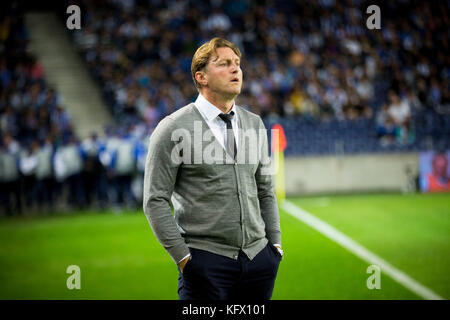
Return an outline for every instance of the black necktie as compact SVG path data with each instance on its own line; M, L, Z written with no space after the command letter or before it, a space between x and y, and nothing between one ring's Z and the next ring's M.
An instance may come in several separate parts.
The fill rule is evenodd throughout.
M228 114L219 114L219 117L226 123L227 133L227 142L226 149L233 159L236 159L237 148L236 144L233 130L231 121L234 115L234 111L232 111Z

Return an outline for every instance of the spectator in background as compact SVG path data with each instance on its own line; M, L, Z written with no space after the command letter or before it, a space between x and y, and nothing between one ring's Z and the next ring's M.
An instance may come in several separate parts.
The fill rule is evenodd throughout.
M53 211L54 189L53 159L54 150L52 140L50 135L47 135L42 146L38 149L37 154L36 180L37 194L36 194L39 207L42 212Z
M3 114L1 114L0 119L0 128L1 132L3 132L8 133L12 135L16 135L18 132L17 114L15 113L13 108L11 105L7 105Z
M32 208L36 203L36 170L38 162L38 158L37 154L38 152L39 144L37 140L33 140L30 144L26 149L22 151L19 160L19 167L20 171L23 176L22 183L22 187L23 193L25 197L25 203L28 208Z
M68 112L68 111L62 108L62 106L58 105L57 105L55 110L56 111L52 113L52 120L51 118L52 123L56 125L62 132L71 132L72 130L72 126L71 117Z
M8 68L7 66L7 62L6 58L2 57L0 61L0 83L2 87L7 87L10 83L12 79L12 74Z
M394 144L396 135L395 126L389 113L389 108L387 104L384 104L381 108L376 120L377 130L377 135L382 146L388 146Z
M84 167L83 179L86 193L86 200L88 205L96 204L101 209L105 209L107 205L107 188L106 171L100 160L100 153L104 147L104 144L95 132L93 134L82 142L82 147L86 156L86 159Z
M105 130L105 135L106 135L104 144L99 152L99 157L100 161L105 169L106 173L107 185L107 193L110 204L113 203L117 203L117 189L118 191L117 180L113 169L114 165L112 161L113 161L113 157L117 149L120 140L117 134L112 127L106 127Z
M315 104L301 88L300 84L296 84L289 97L289 99L285 105L285 114L288 115L296 114L307 119L316 119L319 114L319 110L317 104Z
M54 160L55 162L55 171L57 178L62 183L62 194L64 198L64 202L68 204L70 208L74 208L83 209L86 203L85 198L85 192L82 178L82 174L84 158L84 153L76 139L72 136L67 136L63 138L63 145L59 147L55 154ZM64 197L64 192L67 193L67 197Z
M0 183L2 188L1 193L2 207L8 216L12 215L13 213L20 214L22 213L21 188L20 183L19 160L19 143L13 139L11 135L7 133L3 137L2 142L0 145Z
M448 160L446 155L442 153L435 155L432 162L432 172L428 173L425 179L421 182L423 183L422 190L430 192L446 192L450 191L450 178L448 175Z
M137 155L138 150L136 144L124 129L119 135L118 143L112 155L111 165L114 175L116 191L116 205L123 208L125 204L129 207L136 207L137 204L131 189L131 183L135 172Z
M389 99L390 103L387 111L393 122L396 128L396 133L397 139L401 144L405 144L411 141L411 112L409 103L406 99L402 100L399 97L392 89L389 93Z
M137 173L134 179L134 184L135 188L133 189L134 193L137 203L142 203L143 197L143 188L145 169L145 165L148 147L149 142L149 138L144 134L140 134L142 135L136 137L137 141L136 150L136 165Z

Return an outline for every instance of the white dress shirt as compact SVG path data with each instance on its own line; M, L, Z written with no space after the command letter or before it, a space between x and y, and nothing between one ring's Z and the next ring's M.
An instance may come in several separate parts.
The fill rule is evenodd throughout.
M199 94L195 102L195 105L205 120L215 137L219 142L226 151L227 134L226 131L226 123L218 116L223 112L206 99L202 94ZM236 109L236 104L234 103L230 111L234 111L234 115L232 118L232 125L235 138L236 145L237 149L239 145L238 138L238 115Z

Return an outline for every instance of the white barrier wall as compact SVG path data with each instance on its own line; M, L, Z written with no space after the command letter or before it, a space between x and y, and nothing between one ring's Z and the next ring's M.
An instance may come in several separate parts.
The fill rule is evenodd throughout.
M419 161L419 157L417 153L396 153L394 154L371 154L357 155L298 157L290 157L285 159L285 186L287 195L296 195L330 193L361 192L380 191L405 191L412 186L414 178L418 175ZM408 167L410 172L408 175Z

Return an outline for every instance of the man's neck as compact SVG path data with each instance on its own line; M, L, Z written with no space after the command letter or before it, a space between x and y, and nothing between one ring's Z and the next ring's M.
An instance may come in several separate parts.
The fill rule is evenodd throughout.
M224 113L228 113L232 108L234 104L234 102L235 96L230 99L229 98L221 97L212 93L208 92L201 92L204 98Z

